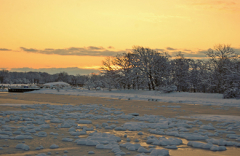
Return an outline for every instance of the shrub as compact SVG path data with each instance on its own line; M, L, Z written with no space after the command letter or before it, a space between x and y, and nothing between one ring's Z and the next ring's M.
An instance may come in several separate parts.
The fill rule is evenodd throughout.
M235 98L240 98L240 90L238 88L234 87L235 88L230 88L225 91L224 90L223 97L224 99Z

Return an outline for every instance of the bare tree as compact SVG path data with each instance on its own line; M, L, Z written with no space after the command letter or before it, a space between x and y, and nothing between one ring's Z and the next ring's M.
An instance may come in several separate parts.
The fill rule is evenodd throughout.
M215 89L214 90L214 91L219 93L223 93L225 89L223 88L226 86L227 80L226 78L229 73L228 69L232 69L232 61L236 60L238 57L238 56L235 52L230 46L231 45L225 45L219 44L214 47L214 49L209 49L207 53L206 54L210 59L211 65L210 70L211 68L212 77L214 84L213 83Z

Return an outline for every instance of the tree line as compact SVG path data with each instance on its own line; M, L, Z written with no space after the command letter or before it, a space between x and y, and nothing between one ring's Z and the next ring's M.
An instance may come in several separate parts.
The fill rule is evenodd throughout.
M175 90L184 92L189 91L193 92L214 93L224 93L225 98L234 97L238 96L240 92L240 64L239 55L228 45L221 45L221 44L214 47L214 49L209 49L206 53L206 60L201 60L187 59L180 51L176 56L172 57L166 52L161 52L148 48L137 46L135 46L131 52L120 54L114 57L109 57L104 60L101 70L102 70L102 74L105 78L110 91L112 88L123 89L137 89L160 90L168 92Z
M161 52L148 48L137 46L133 47L132 51L130 52L119 54L114 57L108 57L102 61L102 67L100 68L101 74L77 75L69 75L65 72L54 74L50 74L43 72L10 72L6 70L0 71L0 83L13 83L17 84L28 83L45 83L57 81L61 81L69 83L72 85L77 85L84 86L89 89L106 88L110 91L113 89L133 89L137 90L141 89L146 90L152 90L168 92L175 91L213 93L224 93L224 98L238 97L240 94L240 62L239 55L228 45L222 45L220 44L211 49L206 52L206 60L187 59L180 51L176 56L171 56L166 52Z
M0 83L3 84L42 84L51 82L55 82L59 81L66 82L72 85L78 85L83 86L85 82L89 80L90 75L81 75L79 74L75 76L74 75L70 75L66 72L62 72L55 74L51 74L44 72L10 72L7 70L1 70L0 73Z

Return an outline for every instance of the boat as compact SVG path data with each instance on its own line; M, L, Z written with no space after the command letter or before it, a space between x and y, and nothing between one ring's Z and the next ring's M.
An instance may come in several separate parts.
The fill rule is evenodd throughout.
M15 87L17 86L8 88L8 92L27 92L36 90L40 90L41 89L37 87L25 86Z

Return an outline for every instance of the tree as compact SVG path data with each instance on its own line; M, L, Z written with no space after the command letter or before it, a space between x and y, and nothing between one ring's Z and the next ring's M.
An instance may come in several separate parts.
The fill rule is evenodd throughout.
M108 88L109 91L111 91L114 84L119 82L119 79L116 78L118 78L116 74L117 72L117 68L113 63L113 58L111 57L107 57L103 62L102 60L102 65L100 69L101 70L101 74L105 76L103 76L103 81Z
M177 86L177 90L180 91L188 91L189 87L189 73L190 61L189 59L185 59L184 55L180 52L179 52L174 60L172 60L172 65L173 81L176 86Z
M113 61L113 64L119 69L116 69L117 73L119 76L119 81L121 85L121 87L129 89L132 87L134 90L138 84L138 71L137 73L136 68L133 68L133 63L132 59L134 56L135 55L129 52L128 53L118 54Z
M210 59L211 66L210 67L212 75L212 82L214 82L212 85L213 89L214 88L213 92L223 93L226 88L228 79L229 71L230 70L233 68L231 67L235 65L232 63L238 59L238 55L235 52L230 46L231 45L225 45L219 44L214 47L214 49L209 49L207 53L206 54Z
M0 73L0 83L8 83L9 81L9 77L10 79L9 75L9 71L7 70L1 70Z
M141 46L136 46L134 47L133 48L133 67L138 69L143 76L147 82L148 88L150 90L155 90L156 86L157 75L156 74L154 70L158 68L159 62L161 62L162 58L162 54L161 54L158 52L149 48L139 47Z
M57 81L59 81L68 82L69 80L68 81L69 76L67 72L62 72L58 74L58 78Z

